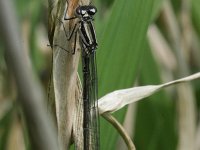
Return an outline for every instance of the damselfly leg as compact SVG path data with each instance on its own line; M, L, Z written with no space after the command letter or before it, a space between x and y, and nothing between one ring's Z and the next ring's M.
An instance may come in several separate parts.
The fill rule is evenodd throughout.
M77 34L78 31L77 26L78 23L75 24L70 34L69 32L69 35L67 35L67 31L65 27L63 22L62 21L58 19L60 23L61 23L64 30L65 36L68 42L69 41L72 39L73 35L75 36L74 39L74 43L73 50L71 51L68 50L63 47L58 45L59 44L54 44L54 46L56 46L65 51L69 53L71 52L72 55L74 55L76 50L76 46Z
M61 24L63 28L65 36L67 41L70 41L74 35L74 42L73 42L74 44L72 50L69 50L65 48L64 47L59 45L60 44L55 44L53 45L60 48L60 49L72 54L73 56L75 53L76 49L76 45L77 35L78 29L77 27L78 23L75 23L73 26L71 31L69 30L68 32L65 26L63 21L57 18L57 19ZM64 21L68 21L76 19L77 17L75 16L67 18L67 14L69 6L69 2L66 0L67 6L67 7L64 14Z

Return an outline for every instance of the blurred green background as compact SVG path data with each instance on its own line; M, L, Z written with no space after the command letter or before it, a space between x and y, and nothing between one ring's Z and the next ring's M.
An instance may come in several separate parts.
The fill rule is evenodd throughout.
M99 46L97 56L99 91L99 97L118 89L129 88L134 86L158 84L179 78L200 71L200 0L194 0L96 0L94 3L98 10L95 19L95 24ZM189 87L192 92L184 91L181 86L170 88L136 103L113 114L120 122L124 124L125 128L131 136L135 145L138 150L194 150L200 149L200 128L199 119L200 81L198 81L183 86ZM48 83L51 71L51 62L52 50L48 47L47 18L47 2L39 0L16 0L15 3L18 18L21 24L20 28L23 38L24 46L31 51L26 51L30 57L33 68L40 79L45 89L48 89ZM4 53L3 43L0 42L0 126L0 150L16 150L31 149L29 142L22 111L17 102L17 92L12 74L7 68ZM101 150L124 150L126 147L115 129L107 122L101 118Z

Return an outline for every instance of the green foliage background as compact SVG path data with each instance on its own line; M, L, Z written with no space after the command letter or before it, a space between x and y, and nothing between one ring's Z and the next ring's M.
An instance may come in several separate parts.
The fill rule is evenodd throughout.
M161 23L159 23L160 12L163 0L99 0L94 2L98 9L98 13L95 22L99 46L97 55L98 67L99 91L99 97L118 89L133 87L137 77L137 83L141 85L154 84L162 83L160 67L152 53L151 48L147 39L147 31L150 24L156 24L165 33ZM133 140L138 150L177 150L178 134L176 103L174 95L169 94L163 91L157 94L137 103L136 119L135 119ZM48 42L47 35L47 7L43 1L37 0L15 0L18 16L22 26L21 30L28 25L28 45L30 49L29 53L31 58L33 67L36 73L40 78L45 88L47 88L49 76L51 69L51 51L46 50ZM11 107L0 116L0 150L6 149L7 145L7 139L11 133L10 129L12 121L19 109L17 105L12 100ZM113 127L103 119L101 119L101 150L113 150L117 148L117 143L119 139L119 135ZM191 13L192 23L199 39L200 31L200 0L191 0ZM4 54L1 49L0 57L1 57L0 65L1 83L6 80L6 72L8 72L3 59ZM8 90L14 90L10 87L13 83L6 83L1 87L8 87L7 91L1 90L2 94L2 98L13 100L13 96L10 98ZM119 121L123 122L125 118L127 107L114 114ZM180 10L181 0L171 0L178 19L178 15ZM41 25L46 39L39 47L38 38L43 35L38 35L38 31ZM192 62L188 62L191 73L199 70L199 64L192 64ZM193 84L197 93L200 89L199 84ZM24 141L28 150L30 147L27 140ZM200 95L196 93L196 100L199 100ZM45 54L43 48L47 51ZM27 137L25 130L25 137Z

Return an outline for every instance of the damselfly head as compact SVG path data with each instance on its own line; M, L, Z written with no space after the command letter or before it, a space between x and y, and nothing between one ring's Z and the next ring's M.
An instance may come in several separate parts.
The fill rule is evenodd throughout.
M95 14L97 11L96 7L91 5L86 5L82 6L79 6L76 10L76 15L84 20L92 19Z

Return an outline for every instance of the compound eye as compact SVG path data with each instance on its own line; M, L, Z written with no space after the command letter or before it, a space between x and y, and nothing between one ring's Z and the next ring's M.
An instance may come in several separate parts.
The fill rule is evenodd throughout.
M86 10L81 10L80 13L81 11L81 15L85 15L86 14Z
M94 15L97 11L96 7L92 6L91 5L88 11L89 16L90 15Z
M82 15L82 16L86 14L86 10L81 6L77 8L76 11L77 16L78 15Z
M76 10L76 14L79 15L81 14L81 10L79 6Z

